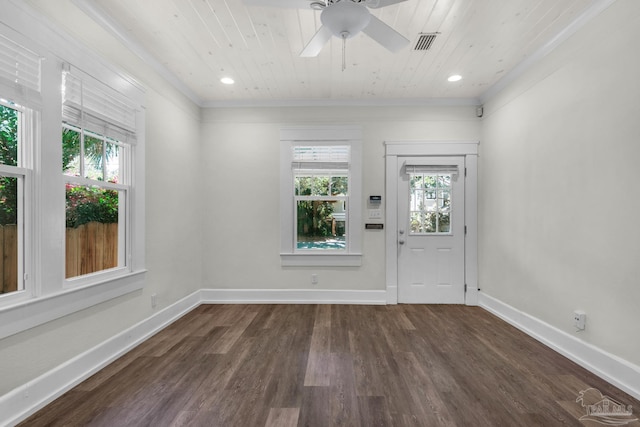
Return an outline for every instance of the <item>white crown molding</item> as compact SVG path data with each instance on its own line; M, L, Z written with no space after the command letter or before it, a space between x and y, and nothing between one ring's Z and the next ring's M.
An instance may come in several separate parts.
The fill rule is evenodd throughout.
M569 334L547 323L484 293L480 291L478 297L479 306L492 313L513 326L519 329L548 347L564 356L637 399L640 399L640 367L620 358Z
M528 56L502 77L502 78L480 95L479 100L484 104L521 76L564 42L586 24L618 0L595 0L592 5L588 8L550 40L533 53Z
M203 100L179 79L176 75L163 65L147 50L129 35L123 27L109 16L103 9L93 2L89 0L71 0L76 6L121 42L175 88L197 105L203 107Z
M477 98L404 98L400 99L300 99L278 100L231 100L209 101L204 102L200 107L207 108L236 108L259 107L338 107L345 106L366 107L419 106L477 106L481 105L481 101Z

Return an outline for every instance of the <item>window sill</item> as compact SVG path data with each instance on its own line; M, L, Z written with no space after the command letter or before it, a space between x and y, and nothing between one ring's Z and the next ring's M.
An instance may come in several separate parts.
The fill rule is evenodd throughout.
M362 254L331 254L311 253L307 254L295 253L281 253L281 266L302 266L325 267L348 267L361 266Z
M68 289L54 294L37 297L9 306L0 308L0 339L4 338L98 304L143 288L146 270L139 270L125 275L121 275L116 278L92 285Z

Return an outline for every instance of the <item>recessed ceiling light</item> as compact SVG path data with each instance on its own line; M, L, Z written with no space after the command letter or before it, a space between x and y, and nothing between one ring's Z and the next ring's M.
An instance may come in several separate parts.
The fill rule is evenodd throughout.
M460 75L451 75L448 79L449 82L454 82L458 81L462 79L462 76Z
M229 77L224 77L220 79L221 83L228 85L234 84L235 83L233 79Z

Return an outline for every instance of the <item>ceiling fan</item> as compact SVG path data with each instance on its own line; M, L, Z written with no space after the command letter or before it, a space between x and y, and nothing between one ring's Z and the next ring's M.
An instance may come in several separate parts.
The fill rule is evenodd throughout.
M301 57L316 57L332 36L338 37L343 40L343 57L346 39L353 37L361 31L392 52L396 52L408 44L409 40L370 13L369 9L376 9L402 2L407 0L316 0L309 2L302 0L244 0L247 5L304 8L309 7L313 9L322 11L320 17L323 24L320 28L300 53Z

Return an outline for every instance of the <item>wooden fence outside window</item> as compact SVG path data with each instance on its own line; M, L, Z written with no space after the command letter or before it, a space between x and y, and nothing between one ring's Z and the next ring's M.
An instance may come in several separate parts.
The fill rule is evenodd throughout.
M105 223L91 222L75 228L66 228L65 278L69 278L96 272L118 266L118 223ZM0 288L0 294L18 291L18 232L16 224L0 226L0 277L1 281Z

